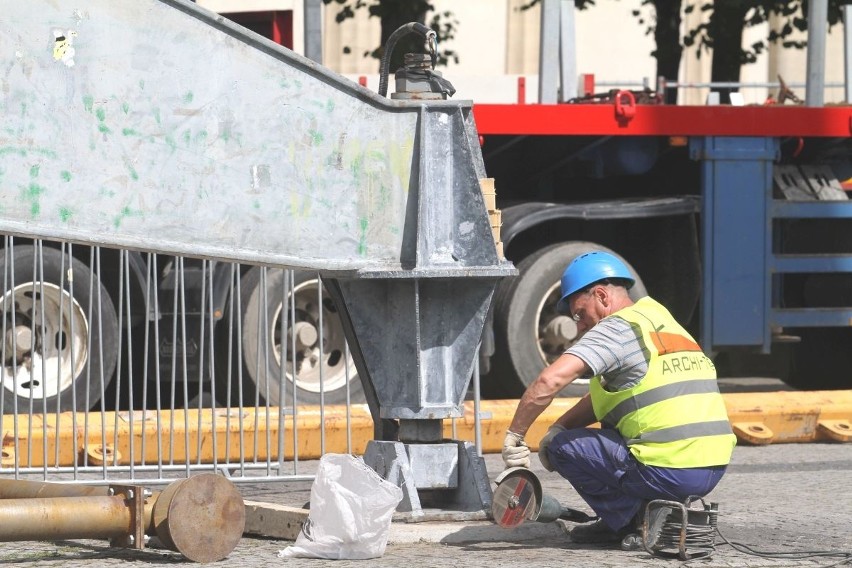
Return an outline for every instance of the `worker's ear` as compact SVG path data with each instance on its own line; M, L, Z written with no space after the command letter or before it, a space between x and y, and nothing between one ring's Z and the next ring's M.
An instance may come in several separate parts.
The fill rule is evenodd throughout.
M608 286L597 286L593 289L593 293L596 299L601 302L602 305L606 307L611 303L611 297L610 290Z

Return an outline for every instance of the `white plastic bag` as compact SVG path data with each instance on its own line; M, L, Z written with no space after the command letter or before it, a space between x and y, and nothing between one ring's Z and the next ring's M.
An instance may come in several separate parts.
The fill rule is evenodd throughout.
M402 490L392 483L383 479L360 458L346 454L326 454L321 459L311 491L309 517L293 545L279 552L279 557L301 557L335 559L365 559L381 557L385 551L393 513L403 496Z

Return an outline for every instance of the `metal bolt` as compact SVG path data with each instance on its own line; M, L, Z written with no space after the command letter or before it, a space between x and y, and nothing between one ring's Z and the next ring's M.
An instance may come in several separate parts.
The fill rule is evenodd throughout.
M513 495L509 498L508 503L508 508L512 509L516 508L519 504L519 500L517 496Z
M128 544L130 545L134 545L135 543L135 536L133 535L128 535L127 540Z
M135 493L133 489L128 489L127 492L127 499L131 500L134 499L135 495Z
M115 491L114 488L109 488L108 490L108 494L112 496L113 495L115 495Z
M153 493L150 489L143 489L143 497L146 498L151 497Z

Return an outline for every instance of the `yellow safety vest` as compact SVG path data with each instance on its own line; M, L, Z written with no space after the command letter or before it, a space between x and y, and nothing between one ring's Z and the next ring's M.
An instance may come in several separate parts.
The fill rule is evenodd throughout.
M625 439L629 449L636 459L645 465L679 468L705 467L728 464L736 442L716 380L715 367L691 336L676 321L666 308L651 298L646 297L608 317L622 318L641 333L640 341L648 366L647 374L634 387L612 393L603 388L600 375L590 381L591 400L596 417L603 426L616 428Z

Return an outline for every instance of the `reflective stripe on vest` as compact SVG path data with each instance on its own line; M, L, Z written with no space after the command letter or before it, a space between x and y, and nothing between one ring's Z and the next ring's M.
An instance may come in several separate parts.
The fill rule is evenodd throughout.
M650 442L659 443L699 437L730 434L732 431L729 421L723 420L724 421L703 422L665 428L641 434L636 438L627 441L627 445L631 445L642 442Z
M666 308L647 297L612 315L627 321L636 332L648 365L648 372L637 384L628 389L612 392L604 390L600 377L594 377L590 386L592 404L596 416L604 426L616 428L628 443L631 452L638 461L647 465L670 467L700 467L728 464L736 440L727 417L724 401L719 393L713 364L703 353L690 335L674 319Z
M683 381L668 384L645 391L619 403L601 419L601 423L614 428L628 414L644 407L678 396L690 394L702 394L719 392L716 379Z

